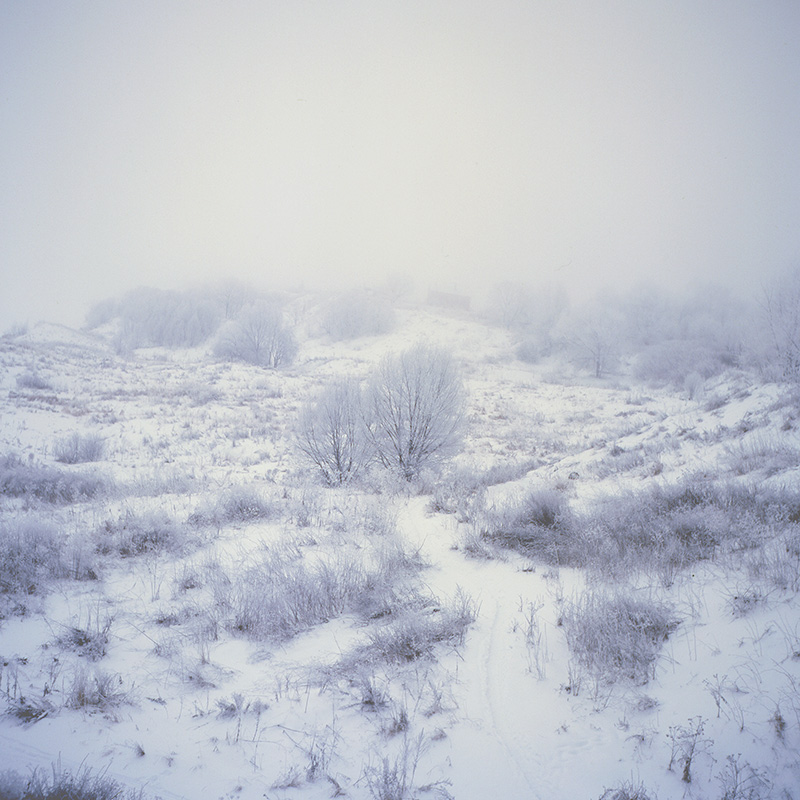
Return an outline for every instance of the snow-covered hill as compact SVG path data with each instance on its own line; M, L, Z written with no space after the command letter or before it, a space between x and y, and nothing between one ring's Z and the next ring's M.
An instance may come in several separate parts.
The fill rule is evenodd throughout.
M206 351L147 350L121 359L102 339L48 325L0 342L0 476L4 493L0 503L0 589L27 575L13 596L3 588L0 627L0 770L86 765L152 796L172 798L486 798L787 798L800 796L800 534L788 500L797 494L800 456L796 400L789 390L736 372L715 379L689 400L685 392L640 385L621 375L607 381L574 380L568 365L520 363L510 334L465 315L405 309L393 333L343 343L308 337L293 365L277 371L214 360ZM299 410L318 389L340 375L364 378L382 356L422 341L452 350L469 391L465 446L444 474L427 476L415 490L378 475L346 489L326 489L299 456L294 433ZM665 573L561 565L524 549L499 546L490 523L531 496L553 494L581 521L610 503L692 483L749 492L751 517L718 503L694 512L692 525L754 533L740 550L724 542ZM593 673L569 637L569 617L587 596L668 606L673 617L644 677ZM86 463L67 463L70 442L100 441L101 456ZM35 570L12 559L41 558Z

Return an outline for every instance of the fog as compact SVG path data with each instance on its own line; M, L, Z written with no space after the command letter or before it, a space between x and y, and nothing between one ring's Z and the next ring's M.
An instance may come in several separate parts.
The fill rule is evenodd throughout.
M647 282L676 287L697 280L750 290L772 272L800 264L800 7L794 2L549 3L545 2L294 2L3 3L0 7L0 270L0 327L43 318L79 326L90 304L140 285L174 288L234 277L268 288L373 284L400 273L420 287L478 294L500 279L561 283L572 291Z

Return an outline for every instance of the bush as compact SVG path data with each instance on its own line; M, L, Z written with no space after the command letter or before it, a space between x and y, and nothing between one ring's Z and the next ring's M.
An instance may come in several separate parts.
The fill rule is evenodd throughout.
M339 616L369 592L373 579L367 572L363 564L345 557L329 560L318 559L307 561L290 549L265 550L241 566L235 579L227 586L217 584L217 597L228 614L230 627L255 639L287 639L308 628Z
M129 702L130 698L130 691L123 689L122 677L97 669L89 670L81 666L75 673L72 684L67 690L66 699L67 707L75 710L84 709L107 711Z
M327 622L345 613L356 613L365 618L383 616L414 601L419 593L407 585L409 579L422 565L417 553L408 551L398 539L380 537L351 550L339 541L334 552L319 552L306 557L293 541L261 550L245 558L237 567L233 579L217 579L214 589L216 602L226 618L228 627L253 638L285 640L315 625Z
M611 789L606 789L598 800L651 800L651 797L642 784L635 784L631 782L626 782L615 788Z
M488 538L503 546L512 548L526 555L540 558L549 563L562 566L585 566L589 552L585 529L572 517L566 497L558 491L546 489L534 489L520 499L503 508L491 511L487 514Z
M371 765L365 771L366 782L372 800L412 800L417 797L422 789L415 785L415 777L419 762L423 752L423 738L421 733L414 741L405 736L400 753L395 758L383 757L379 766ZM443 795L448 798L449 793ZM431 786L424 789L430 790Z
M165 551L172 552L180 552L185 549L188 541L187 532L164 512L154 511L141 514L127 513L114 521L108 519L96 533L96 551L105 555L112 553L127 557Z
M58 637L57 642L63 648L75 652L80 656L92 661L98 661L106 655L109 642L109 636L114 620L111 616L100 617L99 612L93 616L90 610L85 626L80 623L66 627L65 631Z
M655 662L662 644L678 624L670 607L652 600L642 600L620 594L607 595L591 591L565 606L562 619L570 652L582 669L586 670L596 681L612 683L622 679L645 683L653 676Z
M105 479L93 474L59 470L46 466L24 463L16 456L8 455L0 458L0 494L11 497L33 498L55 504L67 504L93 498L107 490L110 486Z
M25 372L16 377L16 383L17 387L22 389L45 390L53 390L52 384L38 373L34 372Z
M13 770L0 773L0 800L145 800L142 792L128 789L106 776L104 772L94 774L85 766L75 773L61 767L60 763L52 766L52 776L39 769L34 770L27 780Z
M368 647L365 652L372 658L376 657L385 662L399 664L411 662L431 656L436 646L441 643L461 644L467 627L475 620L474 612L461 614L446 609L432 608L421 611L413 612L378 628L370 633Z
M219 497L216 502L197 509L190 515L189 522L194 525L210 525L218 527L232 523L246 523L269 519L276 515L276 507L266 499L260 491L254 487L244 486L235 486L223 492Z
M29 595L42 594L51 580L67 577L68 571L65 556L65 538L52 525L29 519L17 521L7 520L0 521L0 595Z
M58 441L54 447L54 457L57 462L68 464L73 464L93 462L99 461L103 457L105 446L104 440L98 434L90 434L82 435L76 432Z
M283 314L277 305L265 302L260 302L247 308L235 319L225 324L220 331L214 347L214 353L217 357L244 362L270 368L276 368L292 363L297 353L298 348L293 334L283 321Z
M800 442L789 440L787 436L779 437L755 433L726 447L725 461L730 470L738 475L745 475L758 470L763 470L765 476L770 477L781 472L800 466Z
M680 482L664 484L647 491L608 497L581 514L571 513L563 496L555 492L539 491L508 507L486 512L486 538L553 565L581 567L616 576L638 570L652 571L668 584L678 572L701 560L713 558L720 547L747 549L760 542L767 531L800 519L800 503L789 494L757 492L747 487L721 485L700 477L690 476Z
M467 467L461 467L450 470L438 479L433 488L433 494L430 505L432 511L443 513L455 513L460 521L472 520L476 511L483 505L485 498L485 488L518 480L540 465L539 461L526 460L517 462L503 462L484 470Z

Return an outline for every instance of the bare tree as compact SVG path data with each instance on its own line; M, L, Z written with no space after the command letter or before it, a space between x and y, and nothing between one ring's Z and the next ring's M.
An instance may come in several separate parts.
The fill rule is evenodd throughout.
M360 386L354 379L344 379L328 387L316 401L306 406L301 413L298 428L298 448L308 461L319 469L328 485L342 485L356 478L371 460L371 450L364 425L361 410Z
M419 345L404 352L386 357L375 370L367 389L365 407L367 430L377 458L386 467L397 470L406 480L414 480L423 468L434 464L452 454L459 444L464 420L464 391L461 379L452 358L445 350Z
M236 319L229 322L222 329L215 347L215 354L220 357L244 361L257 365L274 368L291 363L297 352L297 345L291 330L285 326L280 308L275 304L260 302L246 308Z

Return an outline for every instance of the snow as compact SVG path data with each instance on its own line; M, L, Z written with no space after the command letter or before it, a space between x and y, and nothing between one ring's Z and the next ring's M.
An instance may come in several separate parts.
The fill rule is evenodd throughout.
M413 782L427 795L472 800L491 798L595 798L622 782L642 783L653 797L721 798L726 757L737 756L770 779L773 797L800 797L800 605L795 591L772 589L742 616L732 613L732 599L754 585L740 564L702 562L678 574L672 586L631 584L629 589L672 602L682 622L664 644L651 682L571 687L574 675L561 621L561 604L597 578L581 570L554 568L505 550L477 559L462 547L467 523L430 509L430 497L318 487L292 447L293 422L302 403L334 375L364 376L384 355L422 340L451 348L462 367L469 392L468 439L455 467L468 471L528 463L529 471L487 490L487 503L500 506L534 488L556 488L576 507L701 472L734 480L796 487L800 444L784 389L733 373L707 385L704 399L626 381L551 381L555 366L533 367L514 360L510 334L463 315L404 310L394 334L347 343L308 338L295 365L271 374L250 366L217 363L203 353L139 352L126 362L93 337L48 325L0 345L5 376L0 404L0 452L52 466L52 443L69 432L100 432L107 446L99 464L59 467L72 472L97 471L115 480L113 494L65 507L2 498L0 520L51 519L71 538L89 540L107 520L161 510L183 525L193 511L213 505L228 487L255 486L275 506L275 519L225 522L170 555L100 558L98 582L59 581L31 613L0 622L0 696L11 709L21 696L47 699L51 711L39 721L23 723L9 713L0 717L0 770L87 764L130 786L164 798L275 798L372 797L369 777L423 737ZM349 674L341 667L377 624L348 611L284 641L255 641L222 627L211 636L211 574L286 539L305 552L354 552L371 541L364 520L379 512L396 521L399 537L426 562L418 580L444 605L465 592L479 610L463 641L439 645L434 658L403 665L365 663ZM113 676L121 701L104 709L66 707L69 688L79 670ZM59 631L112 619L107 654L93 662L59 643ZM686 784L677 765L668 769L676 735L702 720L702 743ZM18 391L11 379L34 365L54 389ZM368 679L387 693L387 706L373 709L362 703L360 681ZM538 650L525 642L531 607L539 626ZM390 730L402 706L409 720L405 733ZM760 452L784 448L778 467ZM182 588L189 572L198 574L198 588Z

